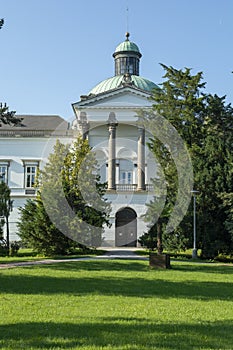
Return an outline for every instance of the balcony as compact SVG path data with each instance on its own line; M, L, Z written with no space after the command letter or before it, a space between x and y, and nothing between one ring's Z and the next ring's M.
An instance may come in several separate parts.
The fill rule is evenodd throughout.
M137 184L116 184L116 191L119 192L136 192L137 190ZM153 192L153 185L151 184L146 184L145 187L145 192Z

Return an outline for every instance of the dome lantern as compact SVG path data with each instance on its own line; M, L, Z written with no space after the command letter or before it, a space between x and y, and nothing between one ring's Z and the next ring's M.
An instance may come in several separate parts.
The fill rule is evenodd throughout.
M115 74L113 77L103 80L90 90L88 95L96 95L100 94L126 86L130 86L143 91L151 94L152 90L156 88L158 89L158 86L151 81L140 76L139 73L139 66L141 55L140 51L137 45L129 40L130 35L127 31L125 41L121 43L117 46L113 55L115 62Z
M129 40L130 35L127 31L126 36L126 40L117 46L117 47L113 55L113 56L115 60L115 76L116 76L128 73L130 74L139 76L139 62L142 55L141 54L137 45Z

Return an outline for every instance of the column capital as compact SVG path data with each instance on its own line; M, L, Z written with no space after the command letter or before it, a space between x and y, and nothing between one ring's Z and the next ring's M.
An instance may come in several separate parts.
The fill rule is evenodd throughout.
M114 112L110 112L108 120L108 125L109 127L113 127L113 128L117 126L118 124L115 113Z
M116 129L116 128L118 125L118 123L108 122L109 131L111 129Z
M145 133L145 128L143 126L139 126L137 127L138 129L138 134L140 135L144 135Z

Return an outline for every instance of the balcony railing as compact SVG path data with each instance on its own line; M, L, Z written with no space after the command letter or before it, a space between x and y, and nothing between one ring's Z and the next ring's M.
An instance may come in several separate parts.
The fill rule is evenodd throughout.
M116 184L116 191L121 192L136 192L137 190L137 184ZM146 184L145 187L145 191L148 192L153 192L153 185L151 184Z
M133 192L137 190L137 185L135 184L116 184L116 190L119 192L124 192L126 191Z

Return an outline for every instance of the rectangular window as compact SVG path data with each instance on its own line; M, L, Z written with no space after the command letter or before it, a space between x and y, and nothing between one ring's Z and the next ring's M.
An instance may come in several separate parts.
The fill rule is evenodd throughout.
M24 186L26 190L25 191L26 194L35 194L35 185L37 173L37 169L39 169L39 160L30 160L22 159L22 160L24 167Z
M26 165L25 170L25 187L28 188L33 188L35 184L36 176L37 166L31 165Z
M130 171L121 171L120 174L120 183L123 184L132 184L132 172Z
M7 181L7 172L8 168L7 165L4 165L0 164L0 181L8 182Z

